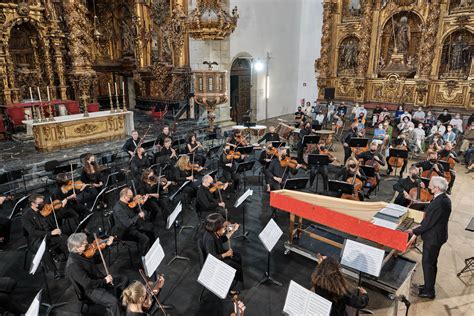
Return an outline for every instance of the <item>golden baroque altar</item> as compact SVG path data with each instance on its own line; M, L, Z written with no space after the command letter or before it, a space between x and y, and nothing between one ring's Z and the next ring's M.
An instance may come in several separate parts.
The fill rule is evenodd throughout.
M379 1L353 0L323 0L324 8L320 58L315 61L315 69L319 91L318 99L323 99L325 88L335 87L335 99L357 102L392 103L401 103L424 106L457 107L474 110L474 65L472 56L474 55L474 1L460 0L383 0Z
M111 113L109 111L91 112L87 118L81 114L55 117L55 121L39 122L33 122L32 120L22 121L27 127L27 132L33 134L35 142L36 149L43 152L56 150L105 141L120 139L129 135L134 128L133 113L131 111Z

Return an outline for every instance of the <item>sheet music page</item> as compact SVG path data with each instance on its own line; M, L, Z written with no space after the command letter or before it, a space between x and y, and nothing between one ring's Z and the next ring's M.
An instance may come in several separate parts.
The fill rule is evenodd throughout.
M398 226L398 224L393 222L382 219L381 218L373 217L373 224L383 227L388 228L394 230L396 230Z
M173 224L175 221L177 217L182 210L182 206L181 202L179 202L175 209L169 216L167 220L167 229L170 229Z
M259 235L259 238L268 251L271 252L273 248L278 241L281 236L282 236L283 232L273 219L270 219L270 220L266 226Z
M234 207L239 207L249 196L253 195L253 190L249 189L247 189L247 191L240 197L238 199L235 203Z
M385 253L384 249L380 249L370 246L348 239L346 238L341 260L341 265L354 269L373 276L379 277Z
M45 236L38 249L37 253L35 254L31 264L31 267L29 273L33 275L35 274L40 264L45 251L46 245L46 236Z
M39 315L41 296L42 290L40 290L35 297L33 301L27 311L25 315L26 316L37 316Z
M297 283L291 280L287 294L283 311L284 312L291 316L325 316L330 315L331 310L332 302L303 287Z
M159 238L157 238L152 246L147 253L143 258L143 264L146 276L150 278L156 270L164 258L165 256L164 251L160 243L160 242Z
M211 255L208 255L198 278L198 282L216 295L222 299L226 298L235 275L236 270L220 260Z
M392 204L389 204L379 212L386 215L398 218L404 215L407 211L407 207L406 207L391 203Z

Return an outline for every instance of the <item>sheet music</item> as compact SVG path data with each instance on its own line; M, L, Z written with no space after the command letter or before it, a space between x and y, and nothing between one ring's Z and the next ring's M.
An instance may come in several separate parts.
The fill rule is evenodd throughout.
M303 287L291 279L284 306L283 312L291 316L325 316L330 315L332 304L330 301Z
M259 235L259 238L268 251L271 252L273 248L276 244L281 236L282 236L283 232L273 219L270 219L270 220L262 231Z
M29 273L33 276L36 272L40 264L46 248L46 236L45 236L38 249L37 253L35 254L31 264L31 267Z
M381 218L373 217L373 224L375 224L375 225L387 228L394 230L395 230L398 228L398 224L393 222L382 219Z
M236 270L222 261L209 254L207 257L202 269L198 278L198 282L216 295L222 299L226 298L235 275Z
M407 211L407 207L402 206L395 204L388 204L387 206L380 211L378 212L380 213L397 218L399 218L403 216Z
M385 253L384 249L380 249L370 246L348 239L346 238L341 260L341 265L342 265L373 276L379 277Z
M182 206L181 202L179 202L175 209L169 216L167 220L167 229L170 229L173 224L175 221L177 217L182 210Z
M27 311L25 315L26 316L38 316L39 314L40 307L41 297L42 290L40 290L35 297L33 301Z
M144 257L142 257L143 265L146 276L150 278L157 269L160 264L164 258L165 256L164 251L160 243L160 242L159 238L157 238L152 246Z
M253 195L253 190L249 189L247 189L247 190L243 195L239 197L237 201L235 202L234 207L239 207L249 196Z

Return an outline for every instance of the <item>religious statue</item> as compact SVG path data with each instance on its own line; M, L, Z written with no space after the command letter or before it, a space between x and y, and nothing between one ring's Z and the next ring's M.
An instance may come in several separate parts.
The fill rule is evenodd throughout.
M379 72L383 69L384 69L386 65L384 60L382 56L380 56L378 64L378 72Z
M134 53L135 38L136 36L135 28L128 23L127 23L125 19L122 22L122 29L123 49L123 55L133 55Z
M358 50L356 42L353 40L351 40L342 46L341 57L341 68L344 69L355 69L357 65L357 62Z
M464 68L469 58L466 58L469 53L468 48L469 50L469 45L463 42L462 37L463 36L459 35L457 41L451 44L451 54L449 62L450 70L459 70Z
M399 53L407 53L408 51L409 43L411 39L410 28L407 17L403 15L400 19L399 23L397 24L395 36L395 45Z
M350 0L349 11L351 15L356 16L360 14L361 8L360 0Z

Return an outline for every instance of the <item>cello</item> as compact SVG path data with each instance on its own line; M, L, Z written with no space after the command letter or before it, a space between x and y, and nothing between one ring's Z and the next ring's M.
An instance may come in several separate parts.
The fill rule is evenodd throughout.
M404 158L390 157L389 158L387 161L388 164L394 168L400 168L403 166L404 162ZM408 149L406 145L402 144L395 146L395 149L406 151L408 151Z
M363 183L357 176L358 167L357 166L353 176L347 178L346 182L351 184L354 188L354 192L353 194L349 194L343 193L340 198L351 200L358 201L360 201L359 193L362 191L363 187Z

